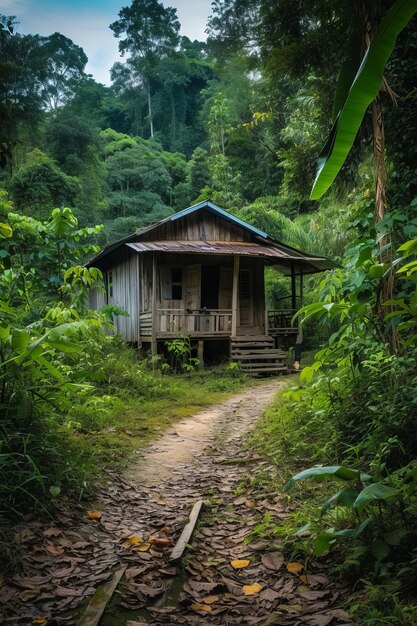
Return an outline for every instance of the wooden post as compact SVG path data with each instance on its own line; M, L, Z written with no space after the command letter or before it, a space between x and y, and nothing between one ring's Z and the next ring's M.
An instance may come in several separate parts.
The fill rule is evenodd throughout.
M301 267L300 270L300 309L303 305L303 271Z
M137 254L136 259L136 279L137 301L137 345L139 350L142 346L140 335L140 322L141 306L140 271L140 267L139 254Z
M232 324L231 333L232 337L235 337L237 333L238 302L239 277L240 257L235 255L234 260L233 276L232 299Z
M265 284L265 268L264 264L262 268L263 276L263 298L265 314L265 323L264 321L265 329L265 335L268 336L269 329L269 325L268 312L266 299Z
M296 310L296 279L294 266L295 265L291 264L291 296L292 310Z
M157 330L157 322L158 318L157 311L157 260L156 253L153 254L152 279L152 332L151 349L151 353L152 357L157 357L157 340L156 336Z
M204 368L204 341L200 340L198 343L197 353L197 357L199 361L198 365L198 369L200 369Z

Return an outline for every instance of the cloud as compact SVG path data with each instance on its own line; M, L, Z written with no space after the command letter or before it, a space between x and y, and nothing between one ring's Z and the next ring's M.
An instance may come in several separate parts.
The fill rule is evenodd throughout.
M30 3L30 0L0 0L0 13L7 15L17 15L22 12L26 11Z

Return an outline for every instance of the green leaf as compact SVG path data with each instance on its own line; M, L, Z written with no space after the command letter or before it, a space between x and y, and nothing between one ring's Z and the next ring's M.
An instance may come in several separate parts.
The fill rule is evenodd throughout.
M52 497L57 497L61 492L61 491L60 487L56 486L51 486L50 488L49 486L49 491Z
M371 502L378 500L385 500L385 501L394 499L399 493L398 489L384 485L381 483L372 483L363 489L358 496L353 504L353 508L359 508L364 506Z
M7 238L11 237L13 235L13 231L11 227L7 224L2 222L0 222L0 236Z
M345 51L345 58L343 62L339 73L333 107L332 120L334 121L338 115L344 104L361 62L361 35L359 30L353 33L349 39Z
M381 540L375 540L371 545L371 551L373 555L377 560L377 561L381 561L386 557L387 557L390 552L390 548L388 544Z
M313 544L313 548L314 552L317 556L321 556L327 553L331 547L331 546L335 544L338 538L332 533L328 533L324 532L326 533L321 533L314 539Z
M288 481L284 487L284 492L287 492L293 486L296 481L308 478L314 478L317 482L321 482L325 477L333 477L347 481L358 481L360 478L360 472L341 466L319 466L307 469L295 475Z
M318 159L318 170L311 194L311 199L317 200L325 193L332 183L340 170L353 144L367 108L377 95L381 86L384 67L394 48L397 37L413 16L417 9L417 0L397 0L382 20L374 35L371 44L364 57L346 98L345 102L336 119L325 145Z
M388 264L383 263L379 263L371 266L368 268L368 272L371 278L377 279L381 279L389 268Z
M10 325L3 323L1 324L0 325L0 341L7 341L10 335Z
M61 352L71 354L76 354L82 352L83 346L79 344L73 342L61 340L62 341L48 341L48 344L53 348Z
M341 506L352 507L356 499L359 494L359 492L351 487L345 487L327 500L322 507L321 512L321 516L330 509L337 506Z
M29 333L15 329L12 332L11 341L12 349L17 352L21 353L25 351L29 344L31 337Z

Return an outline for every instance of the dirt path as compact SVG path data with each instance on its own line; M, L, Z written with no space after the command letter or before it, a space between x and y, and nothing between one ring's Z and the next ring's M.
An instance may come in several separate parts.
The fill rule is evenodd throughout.
M257 529L267 514L276 523L287 515L287 504L277 488L271 488L268 477L273 469L267 462L242 449L242 439L283 382L275 379L178 423L145 450L125 477L113 474L97 505L100 521L87 519L85 509L70 510L63 508L55 524L48 527L38 521L19 527L16 538L23 556L20 572L0 588L0 607L9 624L74 624L84 602L101 582L108 579L120 562L127 565L125 576L105 614L100 626L173 626L211 624L230 625L347 626L352 624L343 608L345 587L328 581L323 563L310 563L306 573L303 562L288 570L278 539L257 537ZM169 562L169 554L187 520L193 503L202 497L205 508L191 546L181 564ZM233 559L246 560L245 567L234 569L231 564Z
M265 407L273 398L282 382L275 380L258 387L252 388L222 403L215 405L179 422L145 450L140 452L142 458L139 462L126 472L126 478L137 484L150 486L161 484L170 478L177 469L183 467L184 471L189 471L190 465L198 463L198 459L208 445L216 441L222 441L226 444L243 433L247 432L262 413Z

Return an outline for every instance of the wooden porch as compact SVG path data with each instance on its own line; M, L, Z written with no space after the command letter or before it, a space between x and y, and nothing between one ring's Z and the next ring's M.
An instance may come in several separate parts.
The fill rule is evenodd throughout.
M151 310L140 313L140 321L141 337L151 339L155 328L156 339L173 338L183 335L187 335L191 338L227 338L237 336L232 331L233 313L232 309L195 309L197 310L174 308L157 308L155 316ZM295 337L298 332L298 327L291 324L293 318L298 309L283 309L281 310L270 310L266 312L265 329L265 336L278 337ZM250 327L245 332L240 329L240 335L257 337L260 331Z

